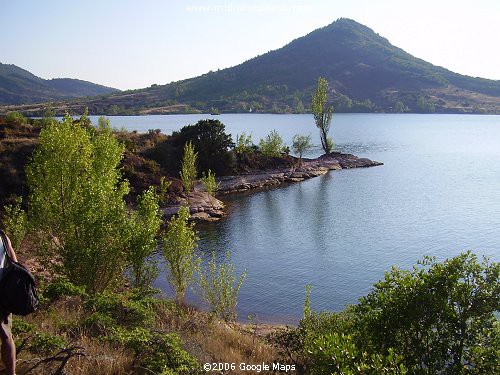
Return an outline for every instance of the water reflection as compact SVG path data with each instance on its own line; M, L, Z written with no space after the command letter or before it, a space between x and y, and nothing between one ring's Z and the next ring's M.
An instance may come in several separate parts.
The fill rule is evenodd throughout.
M256 313L262 321L296 321L302 314L305 284L313 283L312 302L314 309L340 310L346 303L355 303L393 265L403 268L410 267L425 254L434 255L441 260L469 248L499 260L500 192L500 150L497 143L500 138L500 116L430 116L348 115L336 117L334 138L338 149L384 162L384 167L336 171L323 176L283 187L221 197L228 207L228 216L219 222L200 226L200 251L208 252L215 248L220 254L231 249L237 275L246 269L249 273L240 291L238 308L241 319ZM303 123L308 117L260 116L259 126L251 127L249 116L230 126L251 129L255 139L273 129L278 129L290 139L294 134L311 132ZM236 115L226 119L237 121Z

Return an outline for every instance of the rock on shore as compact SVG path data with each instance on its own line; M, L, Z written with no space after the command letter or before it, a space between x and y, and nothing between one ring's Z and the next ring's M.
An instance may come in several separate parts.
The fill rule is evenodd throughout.
M228 193L237 192L266 187L279 185L285 183L298 182L325 174L330 170L334 170L369 167L383 165L382 163L365 158L359 158L351 154L345 154L334 152L315 159L303 159L301 167L293 168L286 168L267 170L259 170L251 173L234 176L226 176L219 179L219 193ZM209 196L205 191L200 191L202 188L201 184L197 184L196 189L199 190L186 195L181 196L176 204L163 208L164 215L167 219L176 213L181 205L189 205L192 220L205 221L214 221L224 217L224 203L216 198Z
M195 191L187 195L183 195L179 198L177 203L163 208L162 209L165 218L168 218L176 214L181 206L189 206L191 217L192 220L205 221L214 221L219 219L224 216L224 204L219 200L211 196L207 193L203 191Z
M378 166L384 164L365 158L359 158L351 154L345 154L334 152L315 159L303 159L302 164L300 168L285 168L279 169L258 171L253 173L235 176L227 176L220 179L219 193L229 193L264 187L273 186L288 182L296 182L326 174L328 171L333 170Z

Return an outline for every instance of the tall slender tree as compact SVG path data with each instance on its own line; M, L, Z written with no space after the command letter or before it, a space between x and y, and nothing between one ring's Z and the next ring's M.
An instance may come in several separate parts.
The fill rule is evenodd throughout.
M184 152L183 159L181 165L180 176L187 195L194 189L194 184L197 174L196 162L198 153L195 151L193 146L191 142L187 142L184 146Z
M328 135L333 113L333 107L327 105L328 81L322 77L318 77L316 92L313 95L311 103L311 108L316 124L320 131L320 136L322 147L326 154L331 152L333 148L333 140Z

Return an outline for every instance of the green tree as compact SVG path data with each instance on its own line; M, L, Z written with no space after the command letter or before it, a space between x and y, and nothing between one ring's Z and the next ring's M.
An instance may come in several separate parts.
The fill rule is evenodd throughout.
M184 146L184 152L182 161L181 166L180 176L185 190L188 195L194 188L194 183L197 176L197 168L196 166L198 153L195 151L193 146L191 142L187 142Z
M420 95L417 99L416 103L417 109L419 112L424 113L431 113L435 112L435 105L431 102L428 101L425 97L425 96Z
M194 125L189 125L184 127L178 132L172 133L172 142L174 149L174 159L180 160L180 150L187 142L191 142L193 146L198 153L198 171L205 171L210 169L219 176L230 171L232 163L232 157L229 148L233 146L232 137L225 132L225 125L218 120L208 119L199 121Z
M295 113L301 114L305 112L305 109L302 100L301 100L297 98L297 100L295 108Z
M406 105L401 101L397 101L394 106L393 111L395 113L403 113L408 111L408 109Z
M201 180L203 185L205 189L209 195L214 196L216 191L218 190L219 184L216 180L215 178L215 174L212 173L209 169L206 175L204 171Z
M163 250L164 256L167 261L169 273L167 277L175 292L176 299L180 304L184 303L184 298L187 288L193 279L194 272L199 266L199 258L196 257L195 252L197 245L198 238L193 227L194 223L187 223L190 216L189 208L182 206L179 210L178 215L173 217L169 222L167 230L163 237Z
M39 141L32 159L26 170L30 190L28 215L30 223L41 237L39 243L40 250L44 252L44 258L54 257L60 261L60 271L74 284L84 286L89 293L101 292L121 279L126 262L131 237L127 206L124 199L129 190L128 183L122 180L119 168L123 152L123 146L118 143L110 129L95 129L74 121L67 114L61 122L48 121L40 133Z
M139 289L146 290L150 288L152 283L160 273L157 264L153 258L154 253L157 247L157 237L162 221L161 214L159 210L159 198L155 192L154 188L151 187L138 197L136 210L131 212L129 221L131 234L130 239L130 251L127 252L128 258L128 263L131 269L132 279L133 286Z
M283 151L285 147L284 143L282 138L276 130L272 130L269 135L266 136L266 138L260 140L259 145L260 151L265 155L269 157L279 157Z
M243 272L237 280L234 273L234 265L230 263L231 253L227 252L223 261L218 266L215 253L213 253L205 270L200 268L198 284L199 286L199 293L202 299L210 305L215 316L227 322L234 321L237 316L236 309L239 290L246 276L246 272Z
M107 117L103 116L100 116L98 119L98 128L101 129L111 128L110 121Z
M353 103L352 99L351 99L347 96L342 94L338 94L333 102L337 112L348 112L352 111Z
M250 153L253 151L253 147L252 136L250 135L247 136L245 132L243 132L239 135L237 135L236 139L236 143L234 149L236 153L236 154L240 155Z
M292 148L293 152L299 156L299 160L298 164L299 168L302 164L302 157L304 153L312 148L311 137L310 135L304 136L306 135L301 135L297 134L293 137L292 144Z
M322 147L326 154L330 153L333 148L333 141L328 135L333 113L333 106L327 106L328 82L324 77L318 78L316 91L313 95L311 103L311 110L313 114L317 128L320 130L320 136Z
M165 176L160 177L160 183L158 189L159 197L159 201L161 205L163 205L167 204L168 200L168 190L172 183L172 182L167 180Z

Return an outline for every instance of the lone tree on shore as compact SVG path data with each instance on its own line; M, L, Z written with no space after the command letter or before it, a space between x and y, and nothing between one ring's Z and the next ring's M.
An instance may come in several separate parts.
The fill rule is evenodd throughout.
M333 148L333 140L328 135L333 112L333 106L327 106L327 100L328 82L324 77L319 77L318 79L316 91L313 95L311 103L311 110L314 116L316 125L320 130L320 136L322 147L326 154L330 153Z
M298 167L300 168L302 164L302 159L304 152L306 152L312 148L311 140L311 136L309 135L301 135L297 134L293 137L292 144L292 149L295 154L299 156Z

